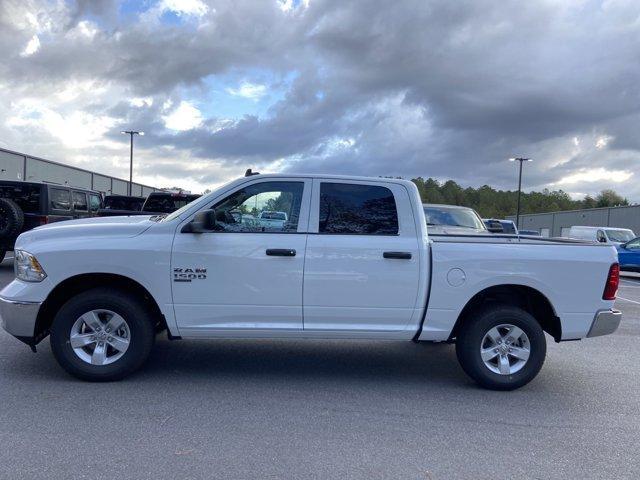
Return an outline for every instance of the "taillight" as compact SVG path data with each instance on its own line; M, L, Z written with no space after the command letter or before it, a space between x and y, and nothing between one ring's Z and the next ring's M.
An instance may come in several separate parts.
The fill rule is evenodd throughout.
M49 223L49 219L48 216L39 216L37 217L39 225L45 225Z
M620 269L618 263L614 263L610 267L605 287L603 294L603 300L615 300L619 284L620 274Z

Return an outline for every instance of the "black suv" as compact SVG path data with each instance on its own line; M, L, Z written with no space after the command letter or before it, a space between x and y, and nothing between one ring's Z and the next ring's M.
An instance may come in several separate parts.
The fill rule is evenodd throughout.
M19 234L41 225L54 222L95 216L97 212L102 206L102 195L98 192L55 184L0 180L0 262L4 259L7 250L13 250L15 241Z

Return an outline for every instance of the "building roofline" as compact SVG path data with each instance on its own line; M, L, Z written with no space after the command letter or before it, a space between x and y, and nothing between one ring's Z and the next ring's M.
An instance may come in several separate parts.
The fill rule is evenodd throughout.
M80 171L87 173L98 175L129 183L129 181L115 176L97 172L85 169L85 168L68 165L55 161L36 156L21 152L19 152L4 148L0 147L0 151L11 154L46 162L52 164ZM160 190L160 188L135 182L132 183L139 185L143 187L150 188L156 190Z

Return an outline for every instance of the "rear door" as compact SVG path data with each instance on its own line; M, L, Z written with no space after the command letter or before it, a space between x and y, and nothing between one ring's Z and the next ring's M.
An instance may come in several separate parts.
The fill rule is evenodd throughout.
M405 331L408 324L419 313L416 309L420 279L419 245L409 193L404 185L393 183L380 183L362 181L314 180L310 224L305 265L304 286L304 329L310 331L361 333L365 335Z
M59 221L73 219L71 192L69 188L53 186L50 186L48 190L48 207L49 211L48 220L49 223Z

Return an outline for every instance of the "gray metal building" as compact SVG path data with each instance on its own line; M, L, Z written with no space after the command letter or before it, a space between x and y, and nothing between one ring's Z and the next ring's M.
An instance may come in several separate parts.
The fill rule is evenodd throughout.
M600 208L554 212L550 213L528 214L520 215L520 229L538 231L544 236L567 236L571 226L603 226L620 227L632 229L636 234L640 235L640 205ZM508 219L515 221L515 216L509 216Z
M0 178L5 180L38 181L53 183L75 187L96 190L105 194L128 195L128 181L118 178L75 167L65 165L48 160L0 148ZM133 182L132 187L132 195L139 196L146 196L150 193L159 189Z

